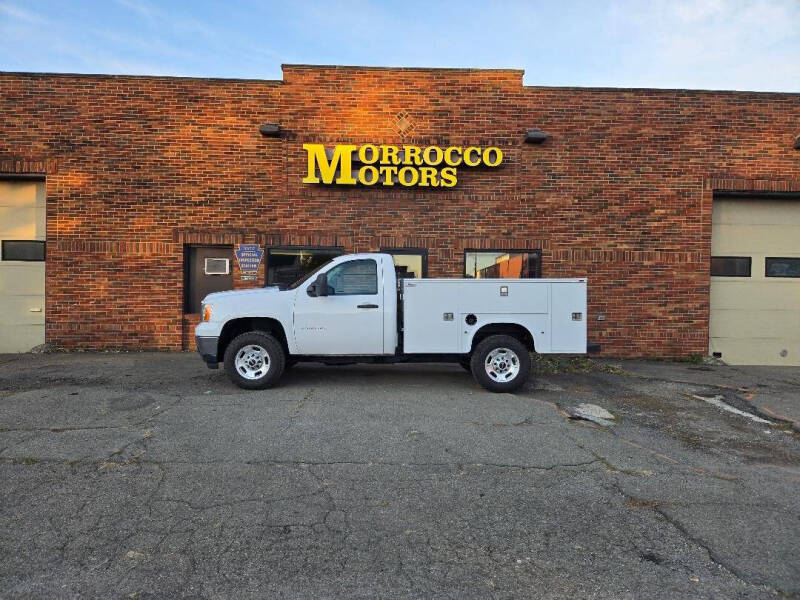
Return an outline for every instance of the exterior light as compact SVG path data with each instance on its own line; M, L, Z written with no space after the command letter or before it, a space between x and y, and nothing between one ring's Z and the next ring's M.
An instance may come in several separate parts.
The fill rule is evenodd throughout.
M202 322L210 322L212 315L213 310L213 306L210 304L201 303L201 308Z
M263 124L259 127L259 131L263 136L268 137L276 137L280 136L281 128L279 124L273 123L266 123L268 124Z
M800 150L800 136L799 136L795 139L793 147L796 150Z
M537 129L531 129L526 132L525 141L527 143L536 144L540 144L544 143L548 136L544 131Z

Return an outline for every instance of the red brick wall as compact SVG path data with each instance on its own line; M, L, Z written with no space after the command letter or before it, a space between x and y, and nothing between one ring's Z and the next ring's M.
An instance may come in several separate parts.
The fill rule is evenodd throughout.
M602 343L605 354L674 356L707 351L711 190L715 189L800 190L800 153L791 147L800 130L800 95L751 93L523 87L521 71L383 69L286 66L283 82L165 78L0 74L0 172L46 173L48 205L47 340L64 346L179 349L191 333L191 319L182 319L184 243L339 245L350 251L376 250L383 246L429 247L429 275L460 275L465 248L543 248L543 276L589 276L590 340ZM308 186L300 183L306 168L302 142L501 146L505 163L497 169L460 170L455 189ZM524 131L536 126L552 136L541 146L523 144ZM277 121L286 130L281 138L262 138L258 125ZM415 127L403 137L396 128L395 117L404 112Z

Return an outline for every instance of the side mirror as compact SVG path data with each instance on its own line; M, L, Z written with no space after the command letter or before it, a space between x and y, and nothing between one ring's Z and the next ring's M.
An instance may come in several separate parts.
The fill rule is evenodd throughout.
M317 276L314 286L316 295L320 297L327 296L329 295L328 292L327 273L322 273Z

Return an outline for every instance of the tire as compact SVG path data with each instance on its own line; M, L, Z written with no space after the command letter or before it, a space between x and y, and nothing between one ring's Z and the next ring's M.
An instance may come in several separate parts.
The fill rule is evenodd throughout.
M251 331L241 334L232 340L225 351L224 359L225 371L232 382L244 389L265 389L274 385L284 372L286 361L286 354L282 346L272 335L262 332Z
M531 373L531 361L529 349L516 338L508 335L492 335L481 341L474 350L471 361L471 370L474 378L484 388L493 392L513 392L522 387L529 380Z

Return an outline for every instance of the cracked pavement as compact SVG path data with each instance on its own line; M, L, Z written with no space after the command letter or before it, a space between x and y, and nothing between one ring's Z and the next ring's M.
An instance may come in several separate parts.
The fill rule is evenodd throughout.
M221 371L208 371L195 354L74 354L0 356L0 597L178 597L336 597L757 598L800 597L800 439L788 420L761 425L694 399L690 395L722 395L731 405L763 415L768 405L786 415L800 406L800 369L748 369L616 360L625 372L612 372L602 360L581 372L541 375L518 395L491 394L478 387L460 367L448 365L346 366L297 365L274 390L248 392L232 386ZM617 416L610 429L567 418L564 408L583 402L601 405Z

